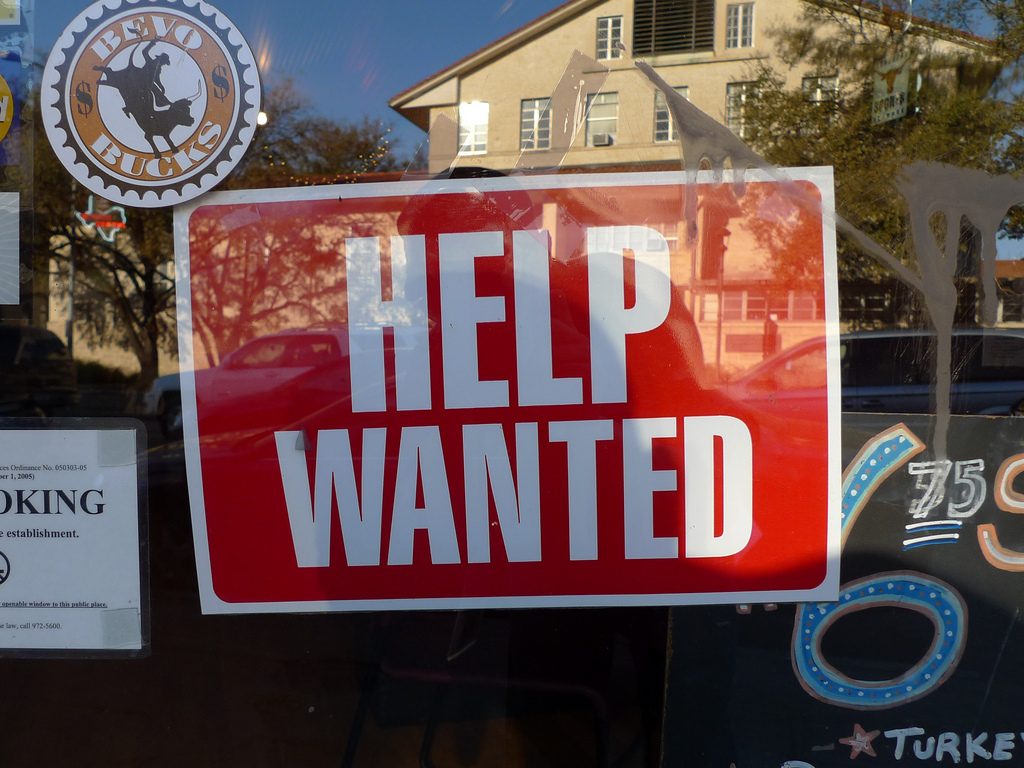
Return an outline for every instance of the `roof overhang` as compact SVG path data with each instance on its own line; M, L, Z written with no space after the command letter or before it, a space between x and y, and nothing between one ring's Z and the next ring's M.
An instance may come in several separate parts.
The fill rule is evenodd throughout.
M396 95L389 100L389 106L422 129L429 130L429 108L457 104L459 78L493 61L537 36L600 3L605 0L570 0L494 42L474 52Z

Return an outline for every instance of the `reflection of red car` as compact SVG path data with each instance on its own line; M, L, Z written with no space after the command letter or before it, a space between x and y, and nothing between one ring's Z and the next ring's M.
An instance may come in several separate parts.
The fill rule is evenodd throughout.
M235 428L251 421L251 426L299 420L316 403L336 401L341 393L339 384L347 358L347 330L343 327L292 329L254 339L225 357L218 366L195 372L197 402L210 402L214 407L204 414L208 420L203 426L216 431L220 428L221 417L230 418Z
M724 386L722 390L731 400L744 403L758 411L770 413L776 417L800 417L810 405L816 409L823 396L826 368L825 337L816 337L796 345L768 358L737 379Z

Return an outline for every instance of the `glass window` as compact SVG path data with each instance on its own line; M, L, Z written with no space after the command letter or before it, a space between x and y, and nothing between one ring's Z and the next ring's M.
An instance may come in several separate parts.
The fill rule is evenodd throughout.
M459 154L482 154L487 152L487 142L489 107L487 102L473 101L475 102L465 102L459 105Z
M817 303L813 294L803 293L798 293L793 296L793 302L792 319L797 321L804 320L813 320L818 318L817 309Z
M838 76L832 75L830 76L809 76L802 78L802 90L806 100L813 103L826 104L831 104L836 102L838 98Z
M53 360L65 360L68 356L66 347L56 336L48 335L33 335L23 345L20 362L28 364L38 364Z
M526 99L521 102L520 145L521 150L537 150L550 148L551 129L550 122L550 98L536 98L534 99Z
M731 4L727 6L726 31L726 48L729 49L749 47L753 45L753 27L754 3L744 3L740 4Z
M789 319L789 294L772 294L768 300L768 314L770 318L781 321Z
M746 308L745 319L750 320L762 320L766 318L767 304L767 300L766 296L762 294L748 293L746 299Z
M747 138L747 103L756 93L757 83L753 81L728 83L726 87L726 123L728 128L740 138Z
M311 337L299 337L292 344L288 360L288 364L295 367L304 367L328 365L341 360L337 343L333 338L329 337L315 336Z
M916 335L901 335L897 334L877 337L850 337L849 342L852 356L856 364L853 373L854 382L859 386L888 386L927 385L931 377L931 362L934 339L928 336Z
M743 308L744 294L740 291L726 291L723 295L723 320L739 320L743 319Z
M818 346L811 346L805 352L791 356L783 363L773 369L775 386L780 390L786 390L812 388L820 386L826 375L826 362L825 357Z
M238 33L204 2L0 0L0 593L7 716L0 766L114 765L575 766L867 766L1024 761L1019 705L1024 664L1024 359L1024 68L1024 2L805 0L502 0L495 4L214 1ZM93 588L122 555L142 555L139 600ZM67 663L63 646L88 617L97 652ZM145 659L104 658L141 640ZM136 509L141 500L138 531L111 535ZM12 638L48 656L22 662ZM679 95L695 124L675 122Z
M655 91L654 138L655 142L663 142L676 141L678 137L671 112L664 94L660 91ZM687 86L675 87L675 92L688 99L688 90Z
M596 58L600 60L617 59L621 57L622 16L598 17L597 25Z
M719 315L719 296L716 294L707 294L701 297L701 322L714 321L718 319ZM737 319L735 318L723 318L726 319Z
M614 142L617 131L618 111L618 93L594 93L587 96L586 141L587 146L611 146Z
M237 369L279 367L284 364L288 344L285 338L259 340L251 343L230 357L229 367Z

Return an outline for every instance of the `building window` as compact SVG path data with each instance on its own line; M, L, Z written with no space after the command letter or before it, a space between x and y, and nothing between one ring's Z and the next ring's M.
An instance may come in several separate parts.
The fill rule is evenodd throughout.
M817 302L813 294L807 293L796 293L791 300L793 306L791 316L793 320L800 321L810 321L820 318Z
M735 321L743 319L744 292L738 291L725 291L722 297L722 319L728 321Z
M611 146L614 142L617 130L618 94L614 93L605 93L589 94L587 98L586 133L586 146Z
M838 76L811 76L802 78L802 91L805 99L809 102L819 104L835 104L838 99Z
M459 154L482 154L487 152L487 138L489 107L488 102L464 102L459 105Z
M640 55L710 51L714 50L714 21L715 5L714 0L634 0L633 54Z
M747 120L749 103L756 94L757 82L742 82L728 83L726 87L726 125L735 135L741 138L747 138L748 129Z
M727 6L726 29L726 48L730 49L750 47L753 45L753 25L754 3L743 3L741 4L731 4Z
M671 112L664 94L660 91L655 91L654 136L655 142L663 142L676 141L678 137ZM688 99L688 88L684 86L674 88L675 92L683 97Z
M597 60L617 59L621 57L622 16L610 16L597 18L597 32L596 55Z
M833 123L838 114L839 97L838 82L838 76L810 76L802 78L802 92L806 101L817 106L817 110L825 110L825 122L829 124Z
M520 146L521 150L538 150L550 148L550 98L538 98L521 100Z

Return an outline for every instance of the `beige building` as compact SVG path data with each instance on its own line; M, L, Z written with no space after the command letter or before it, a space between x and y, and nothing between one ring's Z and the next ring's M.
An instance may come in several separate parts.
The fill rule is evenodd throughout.
M842 89L863 87L847 73L788 67L777 56L774 29L804 22L805 0L571 0L505 37L477 51L392 98L390 104L400 114L429 133L429 169L436 174L453 166L477 166L500 170L668 170L680 168L681 148L665 98L635 64L642 59L691 103L743 139L748 100L766 63L793 89L801 88L810 101L834 101ZM698 238L687 247L684 221L647 222L667 237L678 273L692 276L681 289L701 337L708 378L715 380L730 379L772 354L818 334L825 304L823 294L784 284L771 266L779 263L778 244L759 237L746 204L706 202L717 195L703 193L696 223ZM896 18L897 28L912 32L915 46L930 54L953 54L944 65L984 50L984 42L916 19ZM912 63L902 60L877 75L875 112L906 113ZM844 20L860 21L840 12L833 33Z
M665 100L636 67L637 60L646 61L672 86L701 110L744 137L744 103L753 87L759 65L766 63L793 88L802 87L810 100L829 100L845 85L842 72L787 67L778 59L772 30L801 22L805 0L571 0L523 27L430 76L390 99L391 108L430 134L429 170L437 173L453 164L483 166L500 170L554 167L585 167L678 161L680 153ZM905 21L915 40L929 50L969 57L985 49L984 41L916 19ZM858 4L833 3L837 9Z

